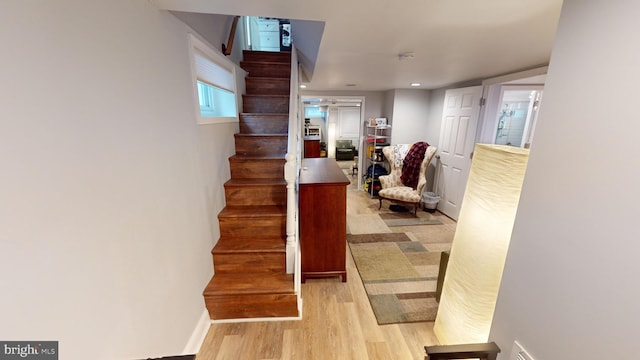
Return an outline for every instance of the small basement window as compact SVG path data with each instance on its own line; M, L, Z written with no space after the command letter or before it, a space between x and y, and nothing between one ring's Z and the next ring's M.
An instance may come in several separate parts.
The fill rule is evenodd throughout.
M215 52L204 43L192 35L191 37L194 80L194 86L197 100L198 124L207 124L227 122L238 122L236 87L235 65L222 55Z

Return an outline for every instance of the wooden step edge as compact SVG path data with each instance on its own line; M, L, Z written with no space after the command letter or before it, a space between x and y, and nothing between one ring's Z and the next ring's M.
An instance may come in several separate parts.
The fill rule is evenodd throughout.
M212 254L255 253L286 253L286 239L283 237L274 236L266 237L229 237L222 236L211 251Z
M286 95L282 94L244 94L241 96L246 97L251 97L270 98L284 98L289 99L291 95L287 94Z
M259 55L260 54L282 54L284 55L289 54L290 57L291 51L290 51L285 50L277 51L255 50L245 49L242 51L244 55L246 53ZM274 55L272 56L276 56L278 55Z
M257 218L280 217L286 217L286 206L282 205L274 205L256 206L253 205L249 206L225 206L218 215L218 218L225 218L229 219L234 218Z
M239 117L260 117L264 118L269 117L289 117L289 113L263 113L245 112L241 112Z
M241 59L240 64L241 68L244 64L251 65L255 65L253 64L261 65L268 64L272 66L292 65L290 61L268 61L260 60L262 61L248 60L242 60Z
M288 59L292 58L291 57L291 51L289 50L276 51L260 50L243 49L242 53L244 57L245 54L258 56L279 57L285 57Z
M271 249L271 248L242 249L232 249L224 248L218 249L214 247L211 252L212 255L238 254L244 254L242 255L253 254L282 254L284 257L286 254L286 250L283 244L282 248Z
M257 155L247 155L235 154L227 158L231 161L239 161L239 162L256 160L257 161L279 161L286 160L286 154L272 154L263 156Z
M288 133L235 133L234 136L235 137L255 138L266 137L264 138L271 137L288 137Z
M247 178L235 179L233 178L224 183L224 187L231 186L255 187L270 186L286 186L286 181L282 178Z
M284 295L291 294L295 294L293 278L293 274L263 272L265 273L255 273L219 273L214 275L203 292L204 297L215 296L238 295L282 294Z
M250 81L254 80L263 81L277 81L286 82L284 81L288 79L287 78L279 77L266 77L268 76L263 77L255 76L251 76L250 74L246 76L245 75L245 80L249 80ZM288 85L290 85L290 81L287 81L287 86Z

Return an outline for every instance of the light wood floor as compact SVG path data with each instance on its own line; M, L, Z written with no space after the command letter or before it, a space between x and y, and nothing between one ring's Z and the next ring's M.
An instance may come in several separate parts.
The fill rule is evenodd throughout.
M437 339L433 333L433 322L382 325L378 325L369 303L359 275L350 252L347 247L347 283L342 283L338 277L332 278L310 279L302 285L303 315L301 321L284 321L218 324L212 325L196 359L304 359L424 359L424 345L437 345ZM455 222L438 213L430 214L418 209L418 216L436 216L444 225L411 226L390 228L379 221L378 212L389 212L386 200L378 211L378 200L370 198L366 192L357 190L355 184L356 178L351 176L350 163L340 163L354 183L348 187L347 200L348 232L355 233L405 232L415 241L421 241L428 250L441 251L449 248L455 229Z

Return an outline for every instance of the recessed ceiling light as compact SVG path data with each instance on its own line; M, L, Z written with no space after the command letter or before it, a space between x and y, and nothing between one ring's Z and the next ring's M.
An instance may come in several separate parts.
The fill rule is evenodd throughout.
M301 84L299 87L303 89L308 87L304 84Z
M414 83L409 84L413 87L417 87L421 86L421 83L414 82Z

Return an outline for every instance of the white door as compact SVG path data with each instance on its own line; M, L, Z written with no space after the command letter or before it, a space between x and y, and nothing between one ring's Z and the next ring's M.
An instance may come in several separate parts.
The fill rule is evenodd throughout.
M338 139L348 139L353 140L354 145L356 144L359 137L361 117L360 112L360 107L338 107Z
M437 165L439 168L436 192L441 196L438 206L438 210L457 221L465 190L471 162L471 158L474 147L482 93L482 86L475 86L466 88L446 90L438 151L440 158Z

